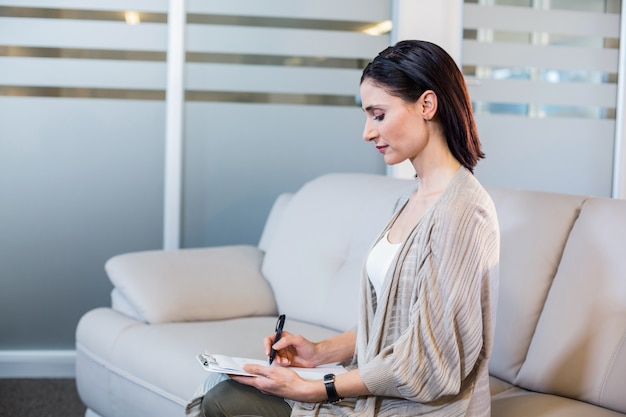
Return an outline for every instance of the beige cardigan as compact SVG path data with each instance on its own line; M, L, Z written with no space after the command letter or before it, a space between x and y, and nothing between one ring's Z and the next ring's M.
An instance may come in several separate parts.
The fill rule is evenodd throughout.
M385 279L380 307L376 305L376 295L366 275L362 278L360 312L355 356L352 365L359 368L361 377L373 396L346 399L335 405L324 403L293 403L292 416L490 416L489 382L487 365L492 346L497 298L499 251L499 232L495 209L489 196L471 173L466 168L460 168L440 198L421 219L399 251ZM397 213L381 234L380 239L396 218Z

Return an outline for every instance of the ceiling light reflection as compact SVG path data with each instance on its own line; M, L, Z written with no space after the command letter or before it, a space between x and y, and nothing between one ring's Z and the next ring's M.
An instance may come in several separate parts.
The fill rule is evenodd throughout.
M379 36L390 32L393 26L393 25L391 20L387 20L378 23L367 28L362 30L362 32L372 36Z
M132 25L136 25L140 23L141 21L139 12L133 11L126 11L124 14L125 20L127 24Z

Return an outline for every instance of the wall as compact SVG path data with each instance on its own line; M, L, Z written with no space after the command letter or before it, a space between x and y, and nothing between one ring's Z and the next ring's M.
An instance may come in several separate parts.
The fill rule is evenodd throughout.
M425 0L394 0L392 10L394 25L393 34L393 43L405 39L418 39L425 40L435 43L445 49L460 65L461 53L463 0L440 0L436 2ZM388 175L403 178L413 178L416 172L408 161L404 163L388 167L387 171Z

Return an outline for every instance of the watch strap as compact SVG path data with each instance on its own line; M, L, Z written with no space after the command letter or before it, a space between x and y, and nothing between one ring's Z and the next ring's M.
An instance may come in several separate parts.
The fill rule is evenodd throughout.
M328 397L328 401L333 404L338 402L342 400L338 395L336 390L334 381L335 379L335 375L331 373L324 376L324 381L326 392Z

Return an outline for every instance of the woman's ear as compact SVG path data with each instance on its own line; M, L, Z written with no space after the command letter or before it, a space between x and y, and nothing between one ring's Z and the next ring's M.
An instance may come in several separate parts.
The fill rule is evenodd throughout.
M420 98L421 110L421 114L424 120L428 121L433 119L435 116L437 111L438 103L436 94L431 90L426 90Z

